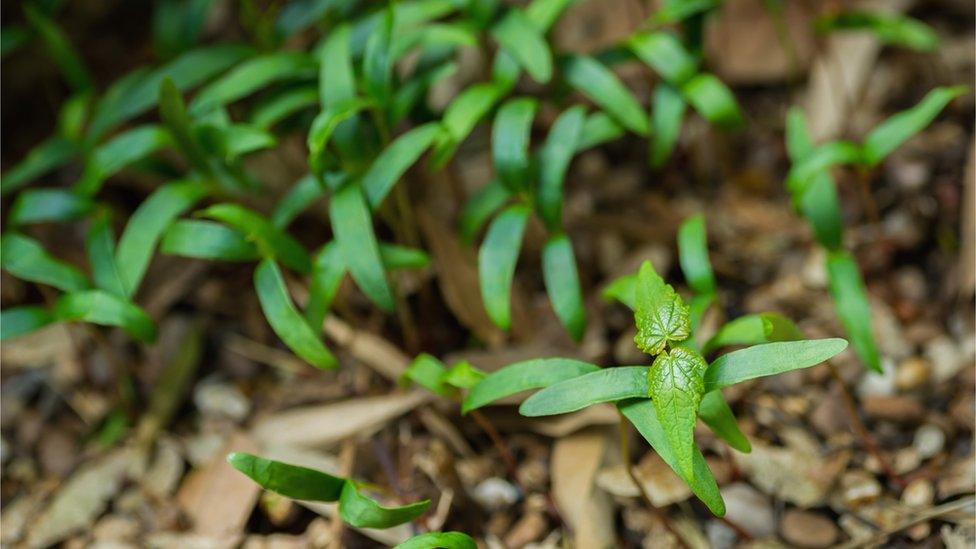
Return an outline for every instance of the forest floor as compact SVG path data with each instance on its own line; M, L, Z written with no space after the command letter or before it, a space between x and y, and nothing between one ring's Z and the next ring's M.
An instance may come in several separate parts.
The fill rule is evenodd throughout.
M599 291L649 258L667 280L680 280L674 240L679 223L690 215L705 212L721 307L708 324L752 312L776 311L794 319L808 338L844 336L827 291L823 253L782 186L788 167L782 124L789 105L802 102L827 136L861 137L882 118L915 103L933 86L974 83L974 34L971 2L928 2L911 13L938 29L944 45L930 55L873 47L868 40L842 44L811 35L804 3L786 3L797 60L786 57L774 26L757 11L760 2L732 1L712 25L706 63L734 88L750 122L740 133L720 134L693 116L686 122L675 156L661 172L648 168L646 142L630 138L580 155L569 171L565 223L578 257L589 322L581 346L567 338L547 304L538 259L543 232L531 226L516 277L512 333L499 333L484 314L477 287L476 252L453 236L459 202L491 176L487 132L476 131L447 172L414 171L408 181L416 206L417 234L434 259L431 268L400 274L414 330L374 309L348 282L323 330L342 367L333 373L315 370L286 351L262 318L247 269L159 256L139 300L159 323L161 336L153 347L138 349L119 333L59 324L1 346L0 412L2 473L0 541L4 546L191 547L367 547L399 541L412 532L409 525L380 532L343 528L331 507L305 506L266 492L224 462L228 451L242 450L344 473L390 488L390 501L434 500L425 527L465 531L489 548L624 547L824 547L856 541L860 546L972 547L974 542L976 343L974 332L974 99L967 93L872 175L870 205L849 171L836 172L851 249L866 278L885 375L869 374L850 349L833 360L840 380L824 365L747 384L726 394L754 448L750 454L734 452L703 428L697 434L730 510L724 520L714 518L637 435L629 433L636 473L657 508L648 508L622 465L618 415L610 405L546 419L522 419L510 404L484 410L506 445L495 445L482 424L460 414L456 403L397 383L405 366L419 351L493 370L520 359L548 356L578 357L604 366L645 362L633 345L633 318L624 307L603 301ZM51 108L30 92L51 75L40 72L16 82L36 52L5 63L3 161L7 167L47 131ZM632 30L631 2L614 0L612 9L583 1L556 28L557 42L582 51L607 45ZM271 155L256 155L250 167L280 191L304 171L304 140L296 135ZM151 182L119 176L106 191L119 210L131 209ZM133 422L112 413L118 390L115 373L120 365L135 376ZM841 101L816 87L818 63L859 90ZM322 233L326 209L299 218L294 235ZM840 383L849 388L869 436L856 431ZM25 289L4 274L2 299L15 303ZM200 362L179 361L188 346L203 344ZM621 70L636 90L646 88L643 72ZM63 256L82 255L79 242L63 241ZM748 39L729 40L741 26L749 26ZM165 383L175 375L190 383Z

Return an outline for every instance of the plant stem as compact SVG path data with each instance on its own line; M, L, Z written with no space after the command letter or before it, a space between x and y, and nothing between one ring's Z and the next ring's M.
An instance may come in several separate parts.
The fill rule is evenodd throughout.
M871 169L863 166L858 166L857 173L858 184L861 194L863 204L869 219L874 226L878 226L881 220L878 207L871 192Z
M478 410L472 410L469 413L482 430L488 435L499 452L511 478L518 484L517 469L517 464L507 444L489 420Z
M895 471L888 460L880 450L876 442L861 419L856 401L834 364L828 361L827 365L830 373L841 390L844 404L851 419L851 425L857 436L861 438L866 450L877 459L889 480L901 487L905 487L906 483Z

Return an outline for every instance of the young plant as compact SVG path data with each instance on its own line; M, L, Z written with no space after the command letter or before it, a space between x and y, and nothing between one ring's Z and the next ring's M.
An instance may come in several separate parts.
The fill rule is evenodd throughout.
M540 359L512 364L485 377L471 388L463 402L463 412L475 410L502 398L530 389L542 389L523 402L518 410L524 416L542 416L573 412L601 402L612 402L625 417L716 516L724 515L725 507L716 482L694 440L694 426L699 417L721 438L738 451L748 452L751 448L720 392L722 388L739 382L811 366L829 359L845 349L848 343L842 339L802 340L799 332L790 321L776 314L747 315L726 324L700 348L695 339L692 308L660 276L648 261L642 264L639 273L614 282L606 294L634 308L637 327L636 345L651 357L650 364L605 368L575 360L558 358ZM705 246L703 218L697 217L683 224L679 241L682 270L697 294L692 303L714 303L715 285ZM721 355L709 362L703 355L729 345L752 345Z
M823 34L840 31L861 31L871 33L884 44L903 47L922 52L931 52L938 48L939 44L938 36L932 28L919 20L900 14L885 14L862 10L851 9L827 14L817 19L814 24L816 30Z
M319 502L337 502L340 520L354 527L384 529L413 521L425 513L431 500L424 500L397 507L384 507L363 492L371 488L366 484L353 479L337 477L317 470L267 459L244 453L232 453L227 456L228 463L266 489L295 500ZM397 549L413 549L439 547L446 549L475 549L477 545L471 537L459 532L428 532L411 538L396 546Z
M827 251L826 267L830 291L840 319L850 337L855 351L867 367L878 373L882 372L881 362L871 325L870 307L864 283L855 259L843 246L843 220L834 179L829 168L839 165L851 165L857 169L866 199L870 201L870 173L896 148L930 124L950 101L968 90L964 87L943 87L931 91L915 106L894 115L870 131L861 144L845 141L834 141L817 145L813 143L803 112L797 106L790 110L787 120L787 147L793 165L786 179L786 186L799 213L809 221L817 240Z

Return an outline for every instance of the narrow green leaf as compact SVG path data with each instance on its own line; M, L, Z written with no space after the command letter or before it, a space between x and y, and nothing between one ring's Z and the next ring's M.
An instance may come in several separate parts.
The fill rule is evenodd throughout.
M311 85L282 90L257 104L250 112L249 118L250 124L259 129L267 130L296 113L315 106L319 103L319 94L317 89Z
M207 187L201 181L187 181L168 184L155 191L134 212L120 237L115 257L126 292L127 297L134 295L140 284L151 259L157 243L165 230L176 218L188 210L208 193Z
M837 338L786 342L779 342L757 345L722 355L710 364L705 375L705 391L711 391L755 378L772 375L812 366L829 359L841 352L847 347L847 341Z
M458 145L469 135L476 125L491 109L504 93L504 88L498 84L490 83L481 83L470 86L460 93L447 107L442 118L442 124L445 130L445 134L437 144L431 160L432 167L437 168L443 166L452 156Z
M694 294L691 298L688 304L689 312L689 319L692 335L695 335L702 319L708 309L717 299L715 294Z
M132 303L102 290L86 290L61 295L55 303L53 310L54 317L60 321L81 321L100 325L120 327L136 340L147 343L152 342L156 336L155 325L144 311Z
M33 180L68 163L78 153L78 146L70 140L57 136L53 136L42 142L31 150L22 161L6 172L0 180L0 195L5 195L28 184Z
M636 273L619 277L606 286L601 294L604 299L610 301L616 300L623 304L632 310L636 310L638 276Z
M539 103L533 98L516 98L508 101L499 108L495 118L492 130L492 154L495 171L500 181L512 191L525 190L531 177L530 168L529 146L532 122Z
M666 25L681 22L691 17L705 13L717 8L722 4L721 0L681 0L674 2L668 2L653 14L646 22L652 25L657 26Z
M572 244L566 234L562 233L549 237L542 250L542 264L545 286L556 315L575 341L581 341L586 325L586 319L579 279Z
M0 266L14 276L23 280L49 285L66 292L85 290L91 286L88 280L77 268L53 258L36 240L20 234L9 232L0 237Z
M488 218L504 205L510 198L509 190L497 179L493 179L478 191L467 202L461 212L459 218L460 232L463 241L470 244Z
M429 532L415 536L395 546L394 549L430 549L434 548L447 549L477 549L477 544L473 538L461 532L452 531L450 532Z
M420 101L426 98L427 91L437 82L457 72L457 64L453 62L447 62L435 66L419 73L401 83L395 91L390 110L391 123L395 126L401 122L407 115L411 113Z
M104 180L113 175L123 168L157 151L171 146L172 140L168 131L160 125L148 124L130 129L114 137L94 150L88 160L81 178L75 183L73 190L81 195L90 196L96 195Z
M425 513L431 500L424 500L398 507L382 507L374 500L361 494L354 481L349 480L343 487L339 502L339 511L343 521L357 528L387 528L412 521Z
M587 117L577 143L576 152L581 152L607 142L612 141L624 135L625 131L624 127L619 124L610 116L602 111L598 111L593 113Z
M330 201L330 216L334 234L343 258L352 277L363 292L383 310L392 311L395 306L395 300L385 274L368 206L362 190L358 182L353 182L337 192Z
M274 147L277 143L277 138L272 134L259 128L244 124L198 124L193 129L198 140L210 156L221 158L224 162L231 163L235 161L240 157L255 151Z
M685 220L681 225L678 232L679 261L686 280L691 288L698 294L714 294L717 288L708 253L704 215L700 214Z
M210 260L231 261L253 261L260 257L255 246L237 231L215 222L202 220L177 220L168 227L163 235L159 250L164 254Z
M703 353L708 353L721 347L733 345L751 345L781 341L797 341L803 338L802 334L792 321L785 317L776 313L761 313L746 315L735 319L723 325L718 331L703 347Z
M744 118L731 90L716 77L711 74L703 73L695 76L681 86L681 91L686 100L710 123L721 128L735 128L741 126L744 122Z
M462 389L470 389L487 377L486 373L478 369L466 361L461 361L450 368L445 374L443 379L445 383L451 386Z
M512 205L492 221L485 238L479 250L478 264L481 294L488 315L497 326L503 329L508 329L511 323L510 312L510 302L511 288L527 219L530 212L529 207L522 205Z
M40 306L19 306L0 311L0 342L31 333L55 321L50 312Z
M866 289L857 264L853 257L846 251L833 251L828 253L827 264L828 285L839 317L852 342L854 349L863 362L872 370L882 374L882 368L871 322L871 310Z
M548 83L552 75L552 55L543 34L520 9L511 9L506 14L491 30L491 34L504 50L511 54L533 79L542 84Z
M645 398L649 396L648 366L624 366L597 370L550 385L526 399L519 408L520 414L528 417L545 416L573 412L601 402L613 402L625 399L639 397Z
M273 83L310 77L315 74L316 63L308 54L292 52L276 52L251 59L239 65L220 78L203 88L195 97L189 109L193 115L200 116L231 103Z
M695 76L698 71L696 58L686 50L677 37L669 33L657 31L636 34L627 40L627 44L632 52L641 60L661 76L668 84L680 88Z
M863 154L864 162L871 166L876 165L904 142L930 124L938 115L954 98L969 92L969 88L965 86L935 88L931 91L917 104L913 107L893 115L873 129L865 138Z
M12 226L48 222L63 222L77 219L89 213L95 205L90 198L76 194L66 189L54 188L44 188L42 189L27 189L19 194L11 207L7 220L8 224Z
M622 82L606 67L591 57L583 56L570 56L562 63L561 68L565 80L574 88L593 101L613 117L616 121L635 133L644 136L648 135L650 128L648 118L640 104Z
M348 25L342 24L333 29L327 36L319 55L319 99L324 109L352 99L356 96L355 78L352 63L352 56L349 49L350 39L350 29Z
M644 261L639 272L635 293L635 318L638 332L635 337L635 344L647 354L656 355L664 350L668 343L682 341L688 338L690 334L689 310L680 297L657 273L649 261Z
M363 190L372 209L376 209L382 202L396 183L432 143L441 130L440 125L435 123L429 123L414 128L400 136L387 146L373 162L368 170L363 176L361 182Z
M861 147L853 143L845 141L835 141L820 145L793 165L787 176L786 185L788 190L795 196L801 196L813 178L825 172L834 166L845 164L859 164L864 157Z
M326 369L338 367L333 355L325 346L319 337L294 306L288 293L282 273L272 258L261 260L255 271L254 282L263 313L274 331L296 355L316 367Z
M562 226L563 187L566 173L577 147L586 119L585 106L575 106L564 111L554 122L538 155L539 177L537 192L537 207L539 214L551 232Z
M708 365L701 355L690 349L683 347L675 347L658 355L648 373L649 394L654 401L659 421L665 428L665 435L675 455L678 469L683 472L682 478L693 479L694 428L700 403L704 394L704 375Z
M393 37L396 30L396 10L389 6L383 13L378 24L368 38L363 55L363 81L365 90L368 95L375 99L376 103L382 106L387 104L392 93L392 76L393 62L392 47Z
M843 238L843 221L835 183L829 172L825 170L812 176L805 190L797 191L794 200L803 216L810 222L818 242L830 250L841 248ZM795 164L808 156L815 148L806 120L801 109L793 106L788 113L786 128L787 147L792 160Z
M663 460L687 482L696 496L706 505L713 514L720 517L725 515L725 505L715 479L699 449L693 447L693 475L690 479L684 477L678 464L677 456L668 441L665 429L659 421L654 402L649 399L635 399L618 403L618 408L636 428Z
M313 469L258 457L250 454L234 452L227 456L227 461L235 468L266 489L292 499L307 501L333 502L339 500L346 480Z
M493 372L471 388L464 400L462 407L462 413L479 408L506 397L528 390L551 386L560 382L601 370L598 366L573 359L557 358L545 358L523 361L512 364Z
M927 52L936 50L939 45L939 39L934 29L919 20L900 14L885 14L856 10L850 10L821 17L815 23L816 29L821 32L843 30L863 30L871 32L883 43L905 47L919 51Z
M392 244L380 243L379 248L380 256L384 266L387 270L410 269L418 269L427 267L430 263L430 258L427 253L421 250Z
M449 396L452 390L444 383L444 377L447 371L446 367L441 361L426 353L422 353L414 359L403 373L402 378L413 382L436 394L443 396Z
M538 30L544 33L550 29L555 22L575 0L532 0L525 9L525 16Z
M307 323L315 329L321 327L347 271L345 263L338 245L334 242L330 242L321 248L314 257L310 283L308 302L304 314Z
M353 98L325 108L314 119L307 138L307 143L309 150L309 163L314 173L320 174L326 169L325 158L327 146L332 135L341 124L366 109L375 106L371 100L359 98Z
M126 289L122 276L115 259L115 239L107 212L103 212L93 218L85 240L85 245L93 277L96 287L123 298L126 297Z
M197 216L210 218L227 223L245 235L246 239L254 244L262 257L274 258L290 268L305 275L311 271L311 259L303 246L286 233L272 225L266 218L242 206L235 204L224 203L211 206L197 213Z
M181 93L172 80L167 79L162 82L159 92L159 105L160 117L170 132L174 142L186 156L188 161L198 170L205 175L211 175L212 168L204 150L196 138L193 128L193 122L186 110L186 106Z
M295 183L291 187L285 195L276 205L270 217L272 225L280 229L285 229L299 214L325 195L325 191L315 176L310 174L304 176Z
M71 88L77 91L91 89L93 86L91 77L78 54L58 26L38 9L31 4L24 4L24 15L33 29L42 40L48 53L60 69Z
M651 166L655 168L661 168L671 156L679 136L686 108L686 104L678 90L667 84L660 84L655 89L652 95L651 121L652 131L650 142L650 158Z
M733 412L723 397L721 392L716 390L706 393L702 399L698 413L703 421L717 436L725 441L733 448L744 453L751 453L751 445L748 439L740 429Z
M20 25L12 24L3 27L0 31L0 58L6 57L21 47L31 39L32 35L27 29Z

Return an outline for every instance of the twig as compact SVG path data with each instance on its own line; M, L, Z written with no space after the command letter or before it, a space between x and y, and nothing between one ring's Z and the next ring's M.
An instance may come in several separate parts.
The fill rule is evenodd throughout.
M519 483L517 475L517 464L507 444L489 420L478 410L471 410L469 413L474 420L489 437L499 452L511 478L517 483Z
M952 512L976 505L976 497L971 496L933 507L872 536L849 541L848 543L836 546L835 549L851 549L882 544L892 535L918 524Z

